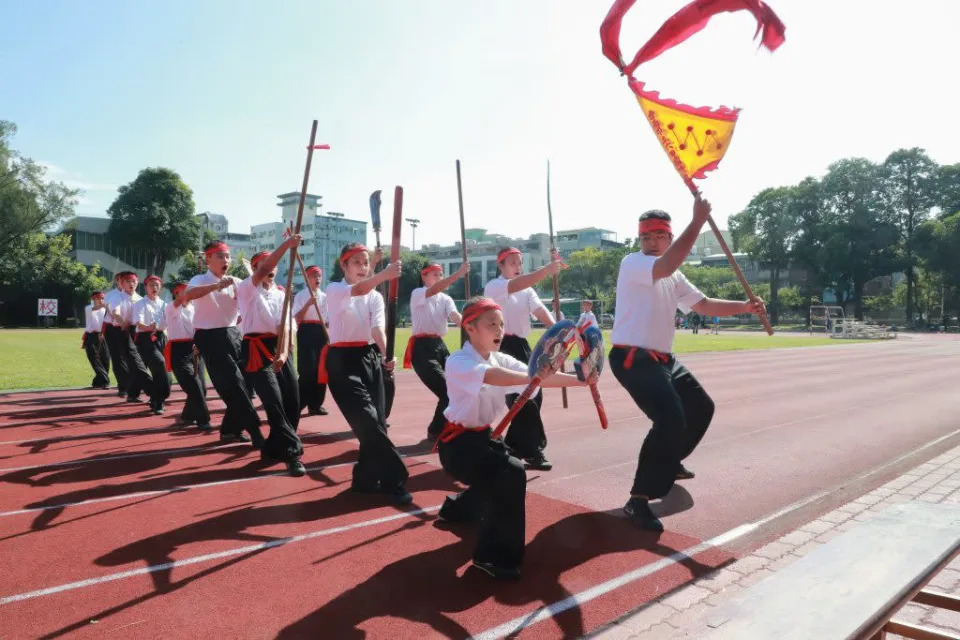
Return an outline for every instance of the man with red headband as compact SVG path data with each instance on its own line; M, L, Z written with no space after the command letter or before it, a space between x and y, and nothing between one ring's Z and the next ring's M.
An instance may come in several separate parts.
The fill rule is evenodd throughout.
M712 208L707 201L697 198L693 208L693 220L674 242L669 214L656 210L645 212L639 219L640 252L629 254L622 260L617 281L617 300L609 364L616 378L653 423L641 448L630 498L623 511L639 527L652 531L663 531L663 525L649 506L649 500L663 498L678 479L687 479L695 477L681 462L693 451L707 430L714 412L714 403L696 379L672 354L675 329L674 318L678 305L685 314L692 309L707 315L734 315L763 312L763 303L720 300L705 297L678 269L690 251Z
M139 280L138 276L134 272L126 271L121 278L122 293L117 298L118 302L112 309L114 324L118 323L122 331L117 340L117 347L122 355L129 373L126 402L139 402L141 391L149 387L149 374L137 349L135 341L136 333L136 323L133 313L134 306L142 299L136 290Z
M85 307L85 332L82 339L82 347L95 374L91 386L95 389L108 389L110 384L109 373L110 362L104 335L102 331L106 309L104 302L105 293L96 290L91 296L91 303Z
M187 290L187 282L177 282L172 289L173 300L164 307L167 339L164 357L167 371L172 371L178 383L187 396L183 409L177 421L178 426L186 426L196 423L200 432L211 433L210 416L205 399L205 389L194 344L194 304L181 295Z
M144 387L150 397L150 411L157 416L163 414L163 404L170 395L170 380L163 354L167 344L167 334L163 332L167 327L166 317L164 311L166 304L160 296L160 290L163 286L163 282L158 276L150 275L142 283L147 296L137 301L133 308L133 321L136 325L136 336L135 340L140 357L149 372L148 382Z
M535 317L548 328L556 322L532 287L544 279L555 274L564 266L557 257L550 263L528 274L523 274L523 255L517 248L507 247L499 251L497 259L500 276L486 284L484 294L502 306L505 334L499 350L527 364L531 355L531 348L527 339L532 330L531 316ZM513 419L504 441L518 458L524 459L528 468L545 471L552 469L552 464L545 456L544 452L547 442L540 411L543 393L538 390L536 396L521 409ZM516 400L517 394L509 394L506 399L508 406Z
M403 368L413 368L420 379L438 399L433 418L427 428L427 439L434 440L438 437L446 422L443 413L448 403L444 373L445 363L450 354L443 339L448 330L448 321L459 327L460 317L452 298L443 292L458 279L469 273L469 263L464 262L453 274L443 279L443 267L439 264L430 264L420 270L423 286L413 290L411 294L410 305L412 332L404 357Z
M327 415L327 410L322 406L326 396L326 385L317 381L320 353L328 341L325 324L328 314L326 295L322 290L323 271L319 266L311 265L305 271L305 287L296 294L293 303L294 319L297 325L297 369L299 381L300 409L306 407L309 415Z
M305 475L306 471L300 460L303 452L302 444L296 432L300 415L300 406L297 377L288 353L278 353L278 335L281 327L285 295L275 283L277 265L285 252L299 246L303 237L295 233L272 252L261 251L251 258L252 274L237 286L240 313L243 318L243 340L241 350L241 358L265 410L270 427L269 434L261 448L261 458L266 461L284 462L290 475L297 477Z
M241 334L237 328L238 304L236 287L241 280L227 274L231 261L229 246L221 241L208 243L204 250L208 272L192 277L184 294L184 302L194 300L194 342L203 358L216 391L226 405L226 411L220 426L220 439L221 443L251 442L258 450L264 441L259 427L261 422L249 396L242 372L240 348Z

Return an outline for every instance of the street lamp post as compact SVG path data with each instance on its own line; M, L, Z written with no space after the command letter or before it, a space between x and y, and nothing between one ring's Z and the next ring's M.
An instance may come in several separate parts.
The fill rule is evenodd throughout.
M415 237L416 229L419 224L419 219L411 218L404 219L409 223L412 228L413 232L412 247L412 251L416 251L416 246Z

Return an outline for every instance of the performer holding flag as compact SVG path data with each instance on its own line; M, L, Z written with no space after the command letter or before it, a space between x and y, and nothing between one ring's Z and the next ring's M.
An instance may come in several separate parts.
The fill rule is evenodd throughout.
M693 220L674 242L669 214L656 210L646 212L638 219L641 251L629 254L621 262L616 288L617 302L609 363L614 376L653 423L640 450L631 496L623 509L629 518L642 529L662 532L663 525L650 509L648 501L664 497L677 480L695 477L681 462L693 451L707 430L714 412L714 403L696 379L671 353L675 332L674 316L678 305L685 314L692 309L706 315L760 314L765 310L761 300L742 302L707 298L678 270L708 218L711 208L707 201L697 198L693 208Z
M401 263L397 260L373 276L368 248L358 243L350 243L343 248L340 255L340 263L344 273L344 280L330 283L326 290L329 311L330 341L321 356L319 381L328 384L334 400L359 441L359 458L353 469L351 490L359 492L380 492L388 494L397 505L409 504L413 498L405 489L408 472L395 446L387 434L384 383L384 369L393 370L394 362L383 363L386 348L384 300L375 289L380 283L400 277Z
M491 423L503 412L507 393L521 394L531 381L526 364L499 350L506 341L504 315L500 305L489 298L475 296L464 306L462 323L469 340L446 361L445 372L449 405L443 413L447 421L438 442L439 457L444 471L470 487L455 498L448 497L439 513L441 519L453 521L480 517L481 528L473 556L473 566L498 579L518 579L524 552L526 475L522 463L512 455L502 440L492 438ZM547 387L585 386L575 375L558 373L544 379L541 384Z
M486 284L484 294L501 306L505 325L505 333L499 350L525 363L529 361L531 349L527 339L532 330L530 319L532 314L548 328L556 322L532 287L544 279L558 272L564 265L556 256L552 262L529 274L523 274L523 256L519 249L507 246L499 251L497 260L500 276ZM552 469L552 464L544 454L547 441L540 413L543 393L538 391L532 402L527 403L515 417L504 440L516 456L525 460L529 468L546 471ZM516 394L510 394L506 399L508 406L516 400Z
M323 271L319 266L311 265L304 270L305 287L296 294L293 303L294 319L297 325L297 369L299 380L299 390L301 409L306 407L309 415L328 415L327 410L322 406L326 396L326 385L317 382L320 353L329 340L325 324L328 313L326 295L322 290Z
M95 291L91 296L91 303L85 307L85 333L83 334L81 348L84 349L89 362L95 373L91 386L95 389L108 389L110 384L109 373L110 361L105 338L102 332L106 310L104 303L105 294L101 291Z
M427 438L433 440L438 437L446 421L443 414L448 402L444 369L449 352L443 339L448 330L447 323L452 322L459 327L461 318L451 297L443 292L458 279L467 275L470 269L469 263L464 262L457 271L443 279L443 267L439 264L429 264L420 271L423 285L411 292L410 307L412 326L412 335L407 345L403 364L404 368L413 368L419 378L438 399L434 416L427 429Z

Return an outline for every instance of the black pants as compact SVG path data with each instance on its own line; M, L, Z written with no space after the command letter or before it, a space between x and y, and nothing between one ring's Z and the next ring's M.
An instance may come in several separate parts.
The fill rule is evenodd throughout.
M136 330L135 326L131 326L124 332L126 340L121 339L119 342L129 374L129 385L127 389L127 398L138 398L141 392L149 388L150 378L149 372L141 357L135 342Z
M206 425L210 423L210 415L205 399L205 391L198 364L194 362L193 352L194 341L185 341L181 342L173 342L170 346L172 371L178 383L185 393L187 397L181 417L184 422L195 422L199 425Z
M468 489L459 495L456 500L465 511L480 516L480 532L472 559L478 562L491 562L501 567L519 568L524 555L526 475L522 463L508 453L504 444L499 440L491 440L489 429L478 432L465 432L451 440L439 443L439 456L443 469L457 480L468 485Z
M261 369L247 373L254 384L270 425L270 433L260 451L274 459L284 462L296 460L303 455L303 445L297 435L297 427L300 423L300 392L297 386L297 373L293 369L293 364L288 357L279 371L274 371L273 362L267 362ZM245 371L250 355L250 338L258 334L251 334L244 337L240 350L240 360ZM277 339L273 337L263 337L263 345L274 355L277 351Z
M404 485L409 475L399 453L387 434L385 423L385 395L383 383L384 376L381 356L375 344L362 347L331 347L327 356L328 385L337 405L359 441L359 458L353 469L353 487L360 490L376 490L391 491Z
M236 327L195 330L194 341L203 358L215 389L226 405L226 410L220 428L220 434L225 435L238 434L245 430L258 433L261 422L248 393L242 372L240 348L241 338L239 331Z
M86 355L95 375L90 385L96 388L101 387L106 388L110 385L109 372L110 362L106 339L101 340L101 336L100 332L86 332L84 335L83 344Z
M527 459L539 457L547 444L547 440L540 412L543 397L542 390L538 390L537 394L526 403L513 419L504 440L506 444L518 457ZM526 339L513 335L505 335L501 343L500 351L509 355L524 363L529 363L532 350ZM506 398L507 406L511 407L520 394L508 394Z
M619 383L627 390L637 405L653 423L643 442L638 459L638 465L631 493L654 499L664 497L673 485L682 460L691 454L706 432L714 413L714 404L695 377L671 355L665 364L657 360L645 349L636 349L630 369L624 365L631 349L622 347L613 347L608 358L610 367Z
M320 354L323 346L327 344L327 334L325 329L320 323L305 323L298 326L297 334L297 371L299 378L300 409L305 407L312 411L321 408L325 399L327 386L317 382Z
M110 357L112 362L114 374L117 380L117 389L131 397L139 396L142 389L138 385L137 377L140 369L135 366L131 367L130 362L135 357L136 361L142 364L128 332L116 325L107 324L105 333Z
M136 345L140 356L148 372L144 379L144 389L148 394L153 406L160 407L170 394L170 380L167 372L163 355L163 350L166 343L166 336L161 331L155 334L156 340L151 340L151 333L142 332L136 335Z
M427 434L429 438L434 439L438 436L447 422L443 414L449 403L446 388L446 382L444 373L446 361L450 354L442 338L422 337L415 340L412 351L411 358L413 369L424 384L438 399L433 418L428 427Z

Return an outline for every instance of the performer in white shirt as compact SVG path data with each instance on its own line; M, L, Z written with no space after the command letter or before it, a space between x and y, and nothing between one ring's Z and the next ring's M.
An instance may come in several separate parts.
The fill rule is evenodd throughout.
M469 273L469 263L463 263L458 270L447 278L443 278L443 267L439 264L430 264L421 270L423 286L412 291L410 302L412 333L404 355L403 367L413 369L424 384L438 399L433 418L427 428L427 439L434 440L438 437L446 422L443 414L448 402L444 369L449 352L443 338L448 332L448 321L459 327L460 317L452 298L443 292L458 279Z
M196 423L200 431L207 433L212 432L209 412L205 399L205 387L199 365L198 353L194 354L194 304L181 295L187 288L187 282L177 282L172 289L173 299L164 308L167 339L164 357L167 371L172 371L178 383L187 396L182 412L177 421L178 425L185 426Z
M121 278L126 272L117 272L114 277L114 288L105 293L104 300L105 312L103 321L102 330L115 377L117 382L117 395L122 397L126 395L126 391L129 384L129 374L123 354L119 344L119 338L122 333L119 321L114 316L112 310L115 305L119 303L118 297L122 295ZM114 325L114 320L118 321Z
M588 326L593 326L599 328L599 325L597 319L592 310L593 308L593 302L589 300L584 300L581 304L581 308L582 312L578 319L577 324L578 327L585 328Z
M387 435L384 378L384 369L393 370L394 362L384 364L385 340L384 298L374 290L379 283L400 277L401 264L398 260L372 276L369 250L360 243L350 243L341 250L340 261L344 274L343 281L330 283L326 288L330 341L321 357L319 381L327 383L338 407L359 441L359 458L353 469L351 489L358 492L383 492L399 505L409 504L413 498L405 489L408 472L395 446Z
M194 342L203 358L216 391L226 405L226 411L220 426L220 443L251 442L258 450L264 441L260 429L261 421L253 405L244 381L240 359L241 335L237 328L238 304L236 286L241 280L227 274L231 261L229 246L219 240L208 244L204 250L208 272L192 277L184 294L184 301L194 300ZM244 435L247 430L251 436Z
M622 259L617 281L617 301L609 363L616 378L653 423L641 447L631 495L623 510L635 524L646 530L663 531L663 525L649 507L648 501L664 497L677 480L695 476L681 462L691 454L707 430L714 412L714 403L696 379L672 354L675 327L674 318L678 305L684 313L694 310L703 315L732 315L764 312L763 302L719 300L706 297L678 270L709 216L711 207L707 201L697 198L693 208L693 220L674 242L669 214L658 210L648 211L639 217L640 252L630 254Z
M320 355L328 340L327 330L325 325L328 313L326 295L322 290L323 271L319 266L312 265L305 268L305 287L296 294L293 303L294 319L297 325L297 368L301 409L306 407L309 415L328 415L327 410L322 406L326 396L326 385L317 382ZM318 307L322 317L318 316Z
M117 346L126 364L128 375L127 402L139 402L141 392L148 383L149 375L135 344L136 330L136 322L133 316L134 305L142 298L136 291L139 278L134 272L127 271L122 273L121 282L122 292L116 297L116 301L107 312L112 315L112 320L122 331L117 340Z
M142 360L148 371L144 388L149 394L151 412L156 416L164 413L164 403L170 394L170 382L165 363L164 353L166 344L164 302L159 296L163 281L156 275L149 275L144 282L146 296L135 303L132 312L133 320L136 326L136 334L135 343Z
M508 393L520 394L530 381L526 364L507 354L499 352L504 338L504 316L499 305L489 298L475 297L464 307L462 322L469 342L447 359L445 370L449 404L444 413L447 422L438 440L439 457L444 471L470 487L455 498L448 497L438 515L442 520L457 521L474 519L481 513L481 528L473 556L473 565L498 579L518 579L524 552L526 474L521 461L512 456L501 439L491 440L492 424L505 410L505 400ZM551 387L584 386L575 375L558 373L545 379L542 386Z
M91 384L93 389L108 389L110 383L109 374L110 360L103 329L106 310L104 303L105 293L96 290L91 296L91 303L85 307L85 330L82 340L82 347L95 374Z
M289 474L296 477L305 475L306 469L300 461L303 451L302 443L296 433L300 415L300 405L297 377L289 351L282 353L277 352L285 295L275 282L277 264L286 251L300 245L303 236L293 234L273 252L260 252L251 258L252 274L238 285L237 289L244 334L241 350L241 360L255 387L268 419L270 431L261 448L261 459L286 463Z
M545 278L557 273L564 265L556 256L552 262L528 274L523 274L523 255L517 248L507 247L499 251L497 259L500 276L487 283L484 290L484 295L494 300L503 308L505 331L501 351L527 364L531 354L531 348L527 338L532 331L530 319L533 315L547 327L553 326L555 320L532 287ZM544 453L547 441L540 412L543 393L539 390L535 397L523 407L512 421L506 436L505 441L518 458L524 459L530 469L549 470L553 467ZM506 402L510 405L517 399L514 395L507 395Z

